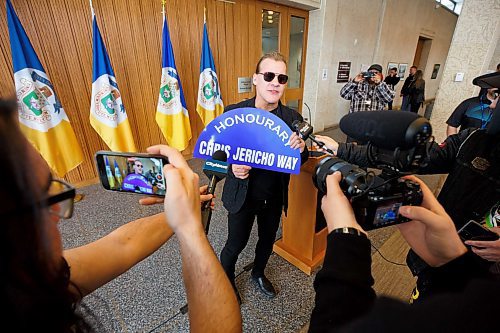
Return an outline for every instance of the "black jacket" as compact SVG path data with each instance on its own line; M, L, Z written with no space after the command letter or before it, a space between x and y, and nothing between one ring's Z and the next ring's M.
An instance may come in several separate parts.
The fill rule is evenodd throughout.
M384 82L388 85L394 90L396 85L399 83L400 79L400 77L396 76L386 76L384 80Z
M470 252L438 268L431 268L434 279L434 296L420 303L411 306L400 301L385 297L377 298L372 286L374 282L371 272L370 242L366 237L348 234L330 234L327 239L328 243L322 270L317 274L314 284L316 293L315 304L310 321L309 332L451 332L492 332L498 330L498 325L493 314L498 308L498 301L500 297L500 282L494 280L488 273L478 266Z
M228 174L225 181L222 196L222 201L224 206L228 211L230 213L237 213L242 207L246 198L248 189L249 177L242 179L236 178L233 173L230 165L228 169ZM302 116L297 112L285 106L279 102L277 113L277 117L281 118L293 131L292 124L295 120L303 120ZM285 173L280 173L283 191L283 202L285 213L286 213L288 205L288 187L290 179L290 175ZM225 108L225 112L238 108L249 107L255 108L255 97L236 104L230 105ZM307 145L301 155L301 164L308 160L308 151Z
M425 81L421 80L417 85L417 81L412 81L408 88L408 94L410 99L410 103L417 104L423 103L425 100Z
M410 85L413 81L413 77L414 76L410 75L405 79L403 86L401 90L401 94L405 96L408 95L409 95L409 87Z

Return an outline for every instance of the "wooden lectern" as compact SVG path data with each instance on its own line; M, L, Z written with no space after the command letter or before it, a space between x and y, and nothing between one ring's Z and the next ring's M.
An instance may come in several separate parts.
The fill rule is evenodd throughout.
M317 156L310 156L307 161L301 168L300 174L296 175L292 175L289 188L289 199L287 216L283 216L282 238L275 243L273 249L276 253L295 266L307 274L310 275L323 261L326 249L327 228L325 227L316 232L316 223L319 203L317 190L312 181L312 177L316 164L326 156L316 151L313 151L312 154Z

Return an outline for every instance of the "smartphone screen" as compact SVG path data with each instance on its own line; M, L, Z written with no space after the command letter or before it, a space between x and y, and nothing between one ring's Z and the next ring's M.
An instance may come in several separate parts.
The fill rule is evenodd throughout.
M165 178L163 172L163 166L169 162L166 157L159 155L155 155L135 153L122 153L103 151L98 151L95 156L100 180L103 187L108 190L122 192L144 194L142 195L164 196L166 192Z

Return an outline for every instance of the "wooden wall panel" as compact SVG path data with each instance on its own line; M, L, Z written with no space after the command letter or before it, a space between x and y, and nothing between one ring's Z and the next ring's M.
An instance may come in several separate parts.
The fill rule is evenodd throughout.
M94 179L97 175L94 167L93 156L96 151L107 147L90 125L89 114L92 79L92 28L91 13L88 0L11 0L14 7L45 69L51 80L76 133L84 154L84 162L65 177L72 183ZM253 96L253 93L237 94L237 77L251 76L261 51L260 11L256 0L234 0L235 4L213 0L167 0L166 7L167 17L178 70L182 83L190 116L193 136L190 146L183 153L189 157L203 125L196 111L196 105L201 49L204 7L206 6L207 24L211 46L220 82L224 104L228 105ZM166 143L155 121L155 116L161 73L161 37L162 29L161 0L92 0L102 36L107 48L127 112L138 149L143 152L149 145ZM0 98L15 97L10 46L7 24L5 1L0 7Z

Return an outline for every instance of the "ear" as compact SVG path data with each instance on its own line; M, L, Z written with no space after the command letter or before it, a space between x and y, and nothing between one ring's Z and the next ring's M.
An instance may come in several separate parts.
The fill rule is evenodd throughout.
M253 84L256 85L257 77L258 74L254 73L252 79Z

